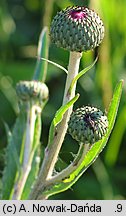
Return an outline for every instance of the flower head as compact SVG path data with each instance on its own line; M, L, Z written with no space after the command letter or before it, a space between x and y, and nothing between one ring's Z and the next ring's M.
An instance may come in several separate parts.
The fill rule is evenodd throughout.
M79 108L71 114L71 116L70 120L68 124L68 131L71 136L76 140L79 142L82 142L86 144L88 143L92 144L103 138L103 135L104 137L106 133L108 128L108 121L106 115L104 115L102 111L98 109L93 107L86 106L84 107Z
M76 6L74 7L69 7L57 13L57 14L54 18L51 25L50 35L52 42L56 44L59 47L72 51L80 52L89 50L93 49L98 46L101 42L104 36L104 26L102 21L98 15L92 10L86 7Z
M31 100L39 103L40 104L44 102L44 101L48 99L49 91L48 92L48 87L46 86L47 85L41 82L37 81L32 80L34 81L21 81L17 84L16 89L17 94L20 100L25 101L31 101Z

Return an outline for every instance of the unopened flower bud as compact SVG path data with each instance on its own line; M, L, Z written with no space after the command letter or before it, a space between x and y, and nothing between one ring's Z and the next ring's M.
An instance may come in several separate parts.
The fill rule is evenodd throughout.
M49 91L48 92L48 87L46 86L47 85L41 82L37 81L32 80L34 81L21 81L17 84L16 89L17 94L20 100L25 101L31 101L31 100L36 102L40 104L44 102L44 101L48 99Z
M82 6L76 6L74 7L69 7L57 13L57 14L54 18L51 25L50 35L52 42L56 44L59 47L61 47L70 51L74 51L79 52L85 51L93 49L98 46L101 42L104 36L104 26L102 21L98 15L92 10L86 7Z
M102 111L98 109L93 107L86 106L84 107L79 108L71 114L70 120L68 124L68 132L76 141L85 143L86 144L92 144L103 138L106 134L108 129L108 123L107 116L103 114L103 112Z

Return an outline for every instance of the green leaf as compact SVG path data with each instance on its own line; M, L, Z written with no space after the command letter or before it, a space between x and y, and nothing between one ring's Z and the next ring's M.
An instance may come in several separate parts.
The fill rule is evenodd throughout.
M91 69L95 64L98 58L99 57L97 57L92 64L87 67L80 72L79 73L73 80L70 86L69 91L69 95L71 93L71 89L72 90L74 85L78 79Z
M51 124L49 134L49 138L48 145L51 145L52 143L52 141L54 137L56 126L62 121L63 117L63 116L65 113L69 108L71 106L76 102L79 97L79 94L78 94L66 104L60 107L60 108L56 113L54 118Z
M7 123L5 122L4 121L4 126L6 131L7 139L7 143L9 143L11 139L12 135L12 134Z
M125 132L126 126L126 107L125 105L119 114L118 113L118 118L116 124L114 128L114 130L110 138L108 148L107 146L107 150L105 154L105 160L106 164L110 166L114 166L117 161L117 160L119 153L122 139ZM114 144L114 149L113 146L113 142ZM113 152L113 154L110 153ZM123 118L123 122L122 120Z
M31 167L31 169L25 184L23 192L21 196L21 199L24 200L28 199L29 195L31 191L31 189L38 174L40 161L39 153L40 149L40 144L41 128L41 115L38 115L35 123L34 135L34 139L32 147L32 151L30 157L29 163Z
M46 26L42 31L40 35L38 47L38 59L36 64L35 73L33 77L34 80L36 80L40 81L45 82L47 71L47 61L41 61L40 58L43 57L47 59L48 57L48 50L49 44L48 33L48 29Z
M37 148L33 158L31 165L31 170L28 176L27 180L25 184L24 189L21 196L21 200L27 200L31 191L31 189L38 175L39 168L40 162L40 158L38 156L38 150Z
M41 130L42 126L41 117L41 113L38 113L36 119L34 130L34 137L32 147L32 151L36 151L36 149L38 146L40 142Z
M47 191L46 191L43 193L49 196L64 191L71 187L80 177L86 170L96 159L105 146L107 142L113 128L115 121L117 113L121 95L122 91L122 86L123 82L122 80L117 84L108 112L108 118L109 124L108 131L105 137L101 140L95 143L92 147L87 153L81 163L76 165L76 169L65 176L65 170L61 172L64 172L65 179L58 179L56 183L56 180L55 180L52 185L51 184ZM77 156L76 161L79 161L84 151L84 145L83 145L80 150L78 155ZM63 177L63 173L62 176Z
M11 198L11 196L17 172L20 172L20 161L19 161L21 149L23 148L23 140L25 124L26 121L25 116L23 113L20 113L19 117L17 119L11 135L8 136L9 139L8 140L9 142L6 151L6 156L5 160L7 164L6 165L3 173L2 184L3 182L2 193L2 199L7 199L7 200ZM10 134L9 130L8 129L8 134Z
M10 104L15 113L17 114L19 113L19 109L17 97L16 92L12 85L11 81L6 77L8 76L4 76L0 71L0 89ZM8 86L8 88L5 87Z

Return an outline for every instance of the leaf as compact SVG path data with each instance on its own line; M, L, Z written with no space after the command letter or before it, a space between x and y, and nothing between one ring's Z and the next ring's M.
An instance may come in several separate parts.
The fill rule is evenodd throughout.
M63 179L58 180L56 181L56 177L55 176L55 181L50 186L47 191L43 192L48 196L50 196L52 195L66 190L72 186L80 177L86 170L96 159L105 146L107 142L113 128L115 121L117 113L121 95L122 91L122 87L123 81L121 80L117 85L115 90L114 93L113 98L110 105L108 113L108 118L109 124L108 131L105 137L101 140L95 143L92 147L87 153L79 166L76 166L76 169L68 174L63 181ZM81 158L80 157L83 155L83 145L82 148L79 153L78 155L78 159L77 157L76 160ZM64 177L65 175L65 170L63 170L62 173L64 172ZM63 173L62 176L63 178ZM70 164L69 166L71 166Z
M108 144L107 150L105 154L105 160L106 164L110 166L114 166L117 160L119 153L122 139L125 132L126 126L126 107L125 105L119 114L118 113L118 118L116 124L114 128L114 130L109 141L109 146ZM113 142L114 144L114 149L113 146ZM110 153L113 151L113 154ZM123 118L123 122L122 120Z
M31 191L32 185L33 185L36 178L38 174L40 161L39 152L40 148L40 144L41 128L41 115L38 115L36 120L34 132L34 139L32 149L31 155L29 163L30 163L31 169L26 182L24 188L23 192L21 196L21 199L24 200L28 199L29 195Z
M97 57L92 64L87 67L80 72L78 74L73 80L68 91L69 91L69 95L70 94L72 89L73 89L73 87L77 80L87 72L94 66L97 61L98 57Z
M51 64L57 67L58 68L59 68L64 71L65 71L66 75L68 73L67 69L57 63L54 62L50 60L44 58L40 58L41 60L46 61Z
M8 144L9 143L11 139L12 135L12 134L7 123L5 122L4 121L4 126L6 131L7 139Z
M42 126L41 123L42 125L41 120L41 113L38 113L36 117L36 120L34 130L34 137L32 147L32 151L36 151L36 149L38 146L40 142L41 130Z
M41 57L48 58L48 50L49 44L48 33L48 29L49 28L45 27L44 28L42 31L40 35L38 47L38 59L36 64L35 73L33 77L34 80L36 80L40 81L45 82L47 71L47 61L41 61L40 59Z
M25 115L22 113L21 112L19 116L17 119L15 124L11 135L8 140L9 142L6 151L6 156L5 160L7 163L4 170L3 174L2 183L3 184L2 191L2 199L8 200L9 199L10 199L13 188L15 181L16 175L19 170L20 173L20 161L19 161L21 149L23 148L23 140L25 124ZM9 131L8 132L9 134Z
M31 191L31 189L38 175L39 168L40 162L40 158L38 156L38 148L35 153L31 164L31 168L32 168L28 176L27 180L25 184L24 189L21 196L21 200L27 200Z
M79 97L79 94L78 94L66 104L60 107L60 108L56 113L54 118L51 124L49 134L49 140L48 145L51 145L55 132L55 129L58 124L62 121L63 117L63 116L65 113L69 108L71 106L76 102Z
M8 76L4 76L0 71L0 89L10 104L15 113L17 114L19 113L19 109L17 97L15 90L12 85L11 81L6 77ZM7 87L8 85L8 89Z

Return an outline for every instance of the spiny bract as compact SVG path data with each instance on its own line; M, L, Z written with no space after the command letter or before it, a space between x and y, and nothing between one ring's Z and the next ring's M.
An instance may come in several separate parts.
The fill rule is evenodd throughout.
M86 7L80 6L72 6L74 7L69 7L57 13L57 14L54 18L51 25L50 35L52 42L56 44L59 47L61 47L70 51L74 51L79 52L85 51L93 49L98 46L101 42L104 36L104 26L102 21L98 15L92 10Z
M102 111L98 109L93 107L86 106L84 107L79 108L71 114L70 120L68 124L68 132L73 138L79 142L82 142L86 144L92 144L103 138L107 132L108 128L108 121L106 115L104 115Z

